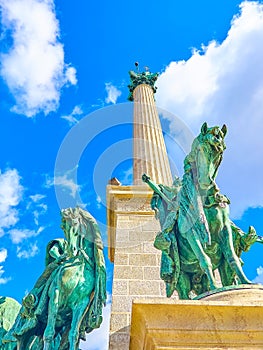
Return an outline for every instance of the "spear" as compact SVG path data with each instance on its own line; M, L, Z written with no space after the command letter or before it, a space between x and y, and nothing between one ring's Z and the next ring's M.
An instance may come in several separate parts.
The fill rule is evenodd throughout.
M171 209L177 211L178 209L178 205L176 201L171 201L162 191L159 185L158 185L152 181L151 180L149 176L145 174L143 174L142 177L142 181L146 183L147 183L148 186L156 193L168 204Z

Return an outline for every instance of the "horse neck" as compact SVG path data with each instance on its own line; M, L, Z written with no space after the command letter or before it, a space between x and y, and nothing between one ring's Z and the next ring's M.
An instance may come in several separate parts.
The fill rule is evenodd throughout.
M82 236L84 235L79 235L78 238L77 247L78 251L82 252L84 251L88 256L93 257L94 253L94 242L90 239L89 238L91 237Z
M222 154L214 150L210 144L204 143L199 151L199 155L195 154L194 160L192 164L191 171L192 169L193 180L201 193L203 187L207 187L207 193L208 195L212 194L217 191L217 186L215 180L218 170L220 164L222 159ZM196 161L198 156L201 157L201 161L202 171L198 171ZM204 169L205 166L205 171ZM200 180L201 177L201 182Z

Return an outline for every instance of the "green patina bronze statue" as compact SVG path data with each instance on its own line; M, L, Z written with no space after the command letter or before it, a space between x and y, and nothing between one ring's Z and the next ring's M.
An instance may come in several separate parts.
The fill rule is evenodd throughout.
M106 273L101 235L95 219L86 211L78 207L74 209L70 208L61 211L62 219L62 228L66 238L55 239L48 243L46 251L46 268L29 294L23 299L22 306L13 325L3 331L0 340L0 349L7 350L23 350L27 349L38 350L78 350L80 338L85 340L85 334L100 326L102 319L102 308L106 301Z
M160 222L162 231L156 235L154 246L162 251L160 274L166 285L166 293L169 298L176 289L180 299L188 299L192 296L219 288L213 272L218 269L223 287L238 284L250 284L242 269L241 253L248 250L255 241L263 243L263 238L257 236L254 228L250 227L246 234L229 219L229 200L225 195L221 194L215 180L225 147L224 139L227 131L225 124L222 128L216 127L209 128L205 122L198 137L194 139L191 151L184 161L184 175L182 180L176 177L172 187L154 184L145 173L142 178L154 191L151 206Z
M17 301L11 298L7 297L0 297L0 350L15 350L16 348L16 342L10 342L6 344L3 344L1 340L3 339L6 334L11 328L13 325L20 310L21 306Z

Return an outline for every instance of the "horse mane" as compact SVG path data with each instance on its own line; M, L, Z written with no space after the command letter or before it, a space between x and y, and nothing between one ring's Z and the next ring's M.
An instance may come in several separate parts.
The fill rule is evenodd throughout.
M202 133L200 133L194 140L191 147L191 150L184 160L184 171L185 173L189 173L192 169L193 168L193 164L195 164L197 152L202 148L207 147L207 141Z

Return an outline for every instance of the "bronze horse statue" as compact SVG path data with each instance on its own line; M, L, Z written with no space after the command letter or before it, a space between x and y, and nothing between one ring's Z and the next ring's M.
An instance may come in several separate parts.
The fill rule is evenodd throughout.
M176 288L180 299L189 299L192 291L193 296L219 288L215 278L214 271L218 269L223 287L235 284L250 284L242 269L242 261L240 257L242 251L247 251L255 241L263 242L257 235L254 228L250 227L247 235L229 219L229 199L220 193L215 180L225 147L224 139L227 131L225 124L222 128L216 126L209 128L204 122L199 136L194 139L191 150L184 162L184 174L182 180L176 178L172 187L154 184L147 175L143 174L143 179L154 191L151 206L156 212L160 222L162 231L156 237L154 246L162 251L161 268L161 278L165 281L167 296L171 296Z
M22 307L14 325L4 338L2 342L9 343L17 339L17 350L33 349L54 350L78 350L80 339L85 339L85 334L100 326L102 319L102 308L106 300L106 274L101 235L95 219L86 211L78 207L73 209L69 208L61 211L62 219L62 226L66 239L54 239L47 245L46 262L46 269L36 283L32 291L23 299Z
M9 297L2 297L1 295L0 300L0 350L15 350L16 348L16 340L13 341L15 342L10 342L7 344L2 343L2 340L7 333L11 328L13 325L20 310L21 306L16 300Z

